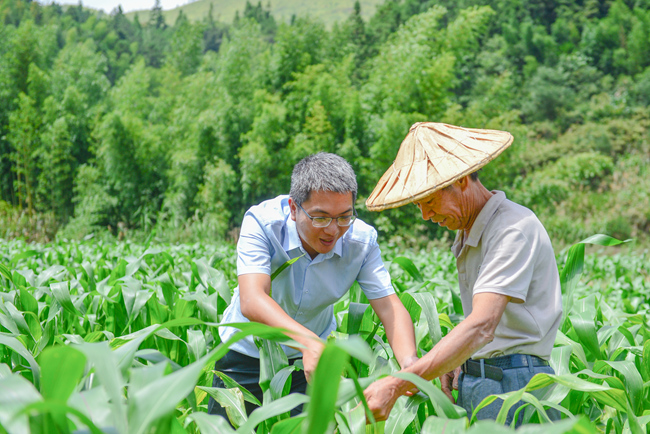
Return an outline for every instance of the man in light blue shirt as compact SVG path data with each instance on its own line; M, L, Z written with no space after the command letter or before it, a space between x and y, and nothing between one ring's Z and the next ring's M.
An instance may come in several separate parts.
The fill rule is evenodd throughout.
M417 360L413 326L409 315L392 288L389 275L382 262L375 229L356 218L354 207L357 191L356 175L348 162L335 154L319 153L302 159L293 169L290 195L277 197L250 208L244 217L237 249L238 286L223 319L223 323L254 321L289 330L291 338L303 346L299 348L282 347L292 363L302 356L304 371L293 372L292 392L304 392L320 356L326 337L337 328L332 307L357 280L385 328L387 337L399 364L403 367L409 366ZM259 353L252 337L233 344L230 352L216 363L216 370L224 372L262 400L262 392L259 386ZM271 274L289 260L298 257L297 261L283 271L271 282ZM209 406L209 413L226 415L225 411L211 398ZM233 328L220 328L220 337L224 342L237 331ZM223 383L215 376L214 387L223 387Z

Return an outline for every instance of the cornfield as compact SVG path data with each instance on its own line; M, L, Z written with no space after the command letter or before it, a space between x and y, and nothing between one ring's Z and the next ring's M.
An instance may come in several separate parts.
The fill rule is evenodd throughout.
M198 245L164 246L61 241L46 245L9 241L0 243L0 432L7 433L260 433L449 433L508 432L513 429L503 425L508 409L521 399L527 403L516 416L524 422L521 433L647 433L650 420L650 335L646 316L650 295L650 262L647 253L609 256L585 254L585 244L614 245L619 241L597 235L573 246L558 258L563 286L564 315L550 363L557 375L537 374L524 390L488 397L481 406L500 398L505 403L496 421L480 421L452 403L441 393L439 380L428 382L414 376L407 377L421 392L398 400L387 422L366 424L367 410L362 390L375 379L399 370L381 325L357 284L334 307L338 328L329 339L306 395L288 393L292 371L301 367L290 365L278 344L288 340L281 330L254 323L240 324L240 332L228 342L221 342L217 330L236 283L235 247ZM419 355L425 354L464 317L456 288L456 268L451 253L436 250L416 253L386 249L385 254L398 294L413 319ZM260 383L264 392L263 403L222 373L217 373L229 388L212 388L214 362L224 355L234 341L253 334L260 349L262 369ZM225 407L236 432L224 419L206 413L209 395ZM562 420L551 424L545 412L552 407L562 412ZM245 400L261 405L248 417L244 409ZM289 410L305 403L303 414L290 418Z

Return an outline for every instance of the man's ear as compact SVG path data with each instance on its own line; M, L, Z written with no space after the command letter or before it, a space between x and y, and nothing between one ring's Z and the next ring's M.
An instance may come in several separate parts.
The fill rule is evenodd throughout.
M466 175L456 181L461 189L461 191L463 191L469 186L470 182L470 175Z
M290 208L291 219L294 221L296 221L297 206L296 205L292 198L289 198L288 201Z

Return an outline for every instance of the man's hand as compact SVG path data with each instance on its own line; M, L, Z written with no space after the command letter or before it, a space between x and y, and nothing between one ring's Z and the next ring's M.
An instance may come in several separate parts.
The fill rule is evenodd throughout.
M324 344L319 341L314 340L308 344L308 348L302 349L304 370L306 379L308 383L311 383L312 375L315 370L322 352L324 348Z
M371 384L364 392L368 405L376 421L382 421L386 420L397 399L401 396L398 385L404 381L391 377L387 377Z
M454 405L456 402L452 394L452 390L458 390L458 381L461 370L460 366L452 371L447 373L440 377L441 383L441 389Z

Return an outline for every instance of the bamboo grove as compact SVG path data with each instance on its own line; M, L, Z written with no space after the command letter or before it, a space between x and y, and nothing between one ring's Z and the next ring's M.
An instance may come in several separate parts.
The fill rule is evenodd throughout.
M248 4L234 23L222 23L215 7L194 23L181 13L174 23L166 23L159 5L130 21L119 8L107 15L77 6L64 7L24 0L0 0L0 237L51 240L58 234L75 239L101 232L121 237L154 231L169 241L232 238L247 206L288 190L289 169L303 156L318 151L338 152L352 163L359 176L361 203L390 161L410 125L417 121L438 121L470 127L509 130L516 139L511 150L481 174L484 183L536 211L555 240L571 243L597 232L645 241L650 225L650 163L650 5L644 0L525 1L519 0L385 0L366 23L357 4L347 19L328 27L311 17L295 16L288 22L275 21L267 6ZM417 236L439 237L443 231L418 225L414 210L398 210L381 215L367 214L360 205L362 216L385 234L403 234L404 227Z

